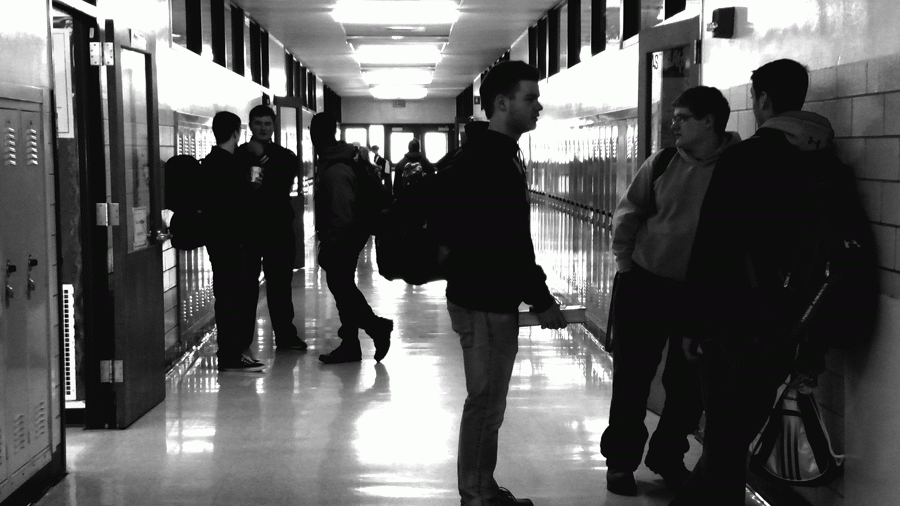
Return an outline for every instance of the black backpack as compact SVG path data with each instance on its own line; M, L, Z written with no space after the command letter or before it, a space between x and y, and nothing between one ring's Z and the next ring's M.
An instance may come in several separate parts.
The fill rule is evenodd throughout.
M788 334L792 342L821 348L846 348L856 345L871 335L875 322L878 292L875 243L869 222L855 188L852 169L840 161L831 150L820 150L801 154L801 182L792 211L797 215L787 265L778 275L785 291L783 295L790 313ZM762 274L747 256L747 268L752 283Z
M173 212L169 227L173 247L179 250L191 250L204 246L207 241L206 233L208 229L203 213L205 205L204 198L197 193L197 188L204 188L203 168L200 162L190 155L177 155L166 161L164 168L165 192L165 207Z

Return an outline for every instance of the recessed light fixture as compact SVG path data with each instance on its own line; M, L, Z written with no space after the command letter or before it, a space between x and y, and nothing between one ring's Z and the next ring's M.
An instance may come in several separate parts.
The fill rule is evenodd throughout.
M367 24L390 25L452 24L459 18L459 11L457 2L449 0L340 0L335 7L331 14L335 21L344 24Z
M431 66L435 65L442 58L440 50L435 45L407 44L397 44L393 45L362 45L355 47L354 57L360 64L381 65Z
M426 85L431 83L433 79L433 72L431 69L411 68L383 68L385 69L364 70L362 73L363 80L370 85L402 84L415 85Z
M424 98L427 94L427 89L422 86L398 85L379 85L371 88L370 91L374 98L388 100L401 99L414 100Z

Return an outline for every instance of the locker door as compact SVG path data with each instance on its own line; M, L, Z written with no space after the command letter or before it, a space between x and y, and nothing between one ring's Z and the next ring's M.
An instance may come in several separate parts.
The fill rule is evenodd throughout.
M6 404L7 379L6 364L7 360L8 324L10 309L8 305L8 291L10 284L6 270L6 263L11 253L7 249L5 225L6 219L1 219L7 215L4 194L0 193L0 279L3 283L0 287L0 498L5 496L3 491L9 475L8 468L8 451ZM16 151L16 139L15 130L9 124L14 116L11 111L0 109L0 154L0 192L8 183L7 174L10 166L10 162L15 161Z

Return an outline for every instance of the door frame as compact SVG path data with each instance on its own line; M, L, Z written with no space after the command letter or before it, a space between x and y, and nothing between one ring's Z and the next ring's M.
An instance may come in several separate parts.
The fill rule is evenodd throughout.
M652 54L658 51L692 44L693 50L693 63L696 67L698 74L698 84L701 77L701 66L702 31L699 15L685 20L661 25L641 31L639 39L638 114L639 121L638 146L639 158L643 160L650 155L651 137L650 105L652 89L650 80L651 76Z

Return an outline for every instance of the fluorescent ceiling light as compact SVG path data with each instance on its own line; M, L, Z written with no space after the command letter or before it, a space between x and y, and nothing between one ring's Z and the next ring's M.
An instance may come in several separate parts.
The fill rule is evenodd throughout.
M409 25L436 24L452 24L459 18L459 12L457 2L446 0L340 0L331 14L335 21L346 24Z
M385 68L387 69L367 70L362 73L363 80L370 85L397 84L422 85L430 84L433 79L433 71L429 69L401 68Z
M433 45L397 44L395 45L361 45L355 48L354 55L355 59L361 64L408 65L413 66L433 65L441 60L441 54L439 49Z
M379 85L371 88L370 91L374 98L379 99L408 99L412 100L424 98L427 94L427 89L421 86L395 85Z

